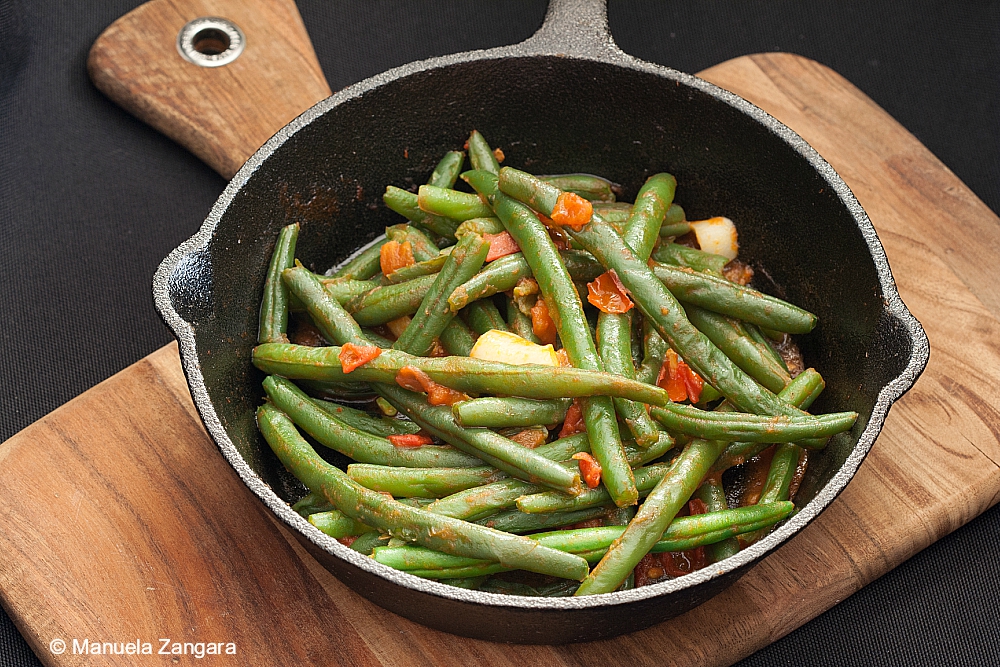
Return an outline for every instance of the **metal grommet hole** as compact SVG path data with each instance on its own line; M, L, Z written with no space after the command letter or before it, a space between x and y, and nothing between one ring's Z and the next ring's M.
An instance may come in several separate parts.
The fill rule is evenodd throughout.
M194 64L204 67L217 67L225 65L235 60L242 53L245 46L245 38L239 27L234 23L226 19L217 17L202 17L191 21L182 28L177 37L177 48L182 57Z

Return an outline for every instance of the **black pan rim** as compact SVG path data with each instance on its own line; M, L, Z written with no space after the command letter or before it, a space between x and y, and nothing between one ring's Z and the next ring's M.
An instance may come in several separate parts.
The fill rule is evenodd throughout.
M844 489L872 447L893 402L913 385L929 359L929 343L922 327L902 303L875 228L846 183L820 155L795 132L753 104L702 79L672 69L638 60L619 50L610 39L573 46L573 53L566 53L566 41L552 40L552 36L540 34L518 45L456 54L407 64L357 83L314 105L275 134L242 167L223 192L197 233L175 249L161 264L153 279L154 301L160 315L178 339L182 364L196 406L207 430L222 453L246 485L289 527L323 551L360 569L411 590L457 602L507 609L568 611L619 606L666 595L698 585L722 575L745 569L778 547L818 516ZM406 574L375 562L320 532L290 508L244 461L222 425L211 402L197 356L194 329L172 307L169 279L184 262L195 261L207 246L230 203L254 173L291 136L331 110L384 85L410 75L460 64L491 59L531 58L540 56L561 57L614 65L668 79L710 95L758 121L805 159L830 186L854 219L867 244L883 292L885 312L900 322L911 339L911 356L904 371L880 390L869 421L846 461L813 500L768 537L723 562L674 580L626 591L584 597L540 598L498 594L462 589Z

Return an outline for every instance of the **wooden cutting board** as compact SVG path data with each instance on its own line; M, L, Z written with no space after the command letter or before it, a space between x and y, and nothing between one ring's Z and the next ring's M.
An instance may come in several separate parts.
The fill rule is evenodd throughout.
M682 616L639 633L589 644L554 647L493 644L432 631L383 610L343 586L313 560L244 487L206 435L191 402L174 345L168 345L78 397L0 445L0 601L45 665L146 664L135 656L74 655L72 641L149 643L155 655L165 638L175 642L233 643L237 655L212 657L212 665L282 665L338 662L363 665L485 665L730 664L791 631L994 504L1000 496L1000 295L986 270L1000 253L1000 220L904 128L844 79L818 63L790 54L764 54L737 58L700 73L706 78L751 100L799 132L841 173L869 214L883 242L905 303L925 327L933 346L929 366L914 388L892 408L879 440L847 489L820 518L719 596ZM177 657L156 655L141 660L178 662Z

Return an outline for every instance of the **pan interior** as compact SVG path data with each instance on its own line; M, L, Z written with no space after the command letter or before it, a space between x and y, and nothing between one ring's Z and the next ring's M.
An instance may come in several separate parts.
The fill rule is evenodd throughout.
M755 286L817 313L820 323L814 332L799 339L808 364L821 371L828 385L815 411L856 410L861 416L853 431L838 438L812 461L797 502L807 503L842 465L868 420L880 389L904 369L911 353L907 333L882 321L883 296L871 253L849 209L810 162L759 121L707 93L666 77L604 63L556 57L514 57L461 63L392 80L329 109L285 140L230 201L206 250L190 271L211 270L206 289L172 291L173 306L195 327L198 358L209 395L223 426L250 467L285 500L295 501L303 487L287 475L256 431L253 414L263 395L260 373L249 363L256 336L258 309L267 265L279 228L294 221L302 224L297 256L311 269L322 273L402 219L381 203L386 185L413 188L425 182L442 153L462 147L471 129L479 129L493 146L503 149L506 164L537 173L586 172L605 176L624 186L623 200L631 201L646 177L662 170L677 176L677 199L692 220L722 214L734 219L740 233L741 257L757 270Z

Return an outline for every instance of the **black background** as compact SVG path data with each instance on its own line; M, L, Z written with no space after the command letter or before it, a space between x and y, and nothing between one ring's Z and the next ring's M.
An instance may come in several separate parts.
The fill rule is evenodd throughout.
M84 67L88 47L107 25L140 3L123 0L0 0L0 441L7 438L61 404L171 340L152 307L149 281L161 258L197 229L226 182L191 155L116 107L91 86ZM608 12L613 35L624 51L692 73L742 54L782 50L813 58L845 76L902 123L995 211L1000 210L1000 2L809 0L664 2L612 0ZM1000 509L994 508L792 634L745 660L741 665L1000 665ZM544 0L472 3L460 0L389 2L299 0L299 7L330 85L335 90L410 60L521 41L541 24ZM0 613L0 667L39 664L6 616Z

